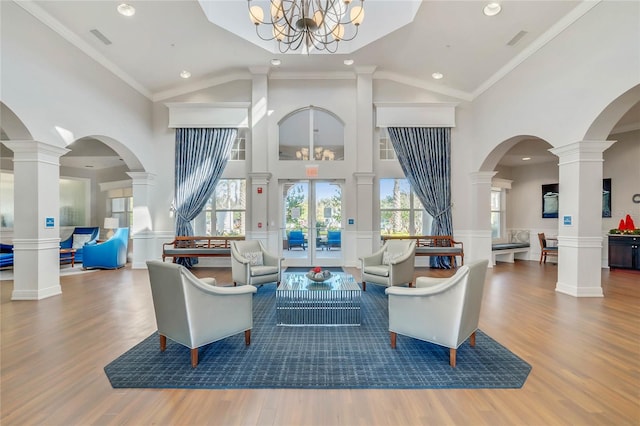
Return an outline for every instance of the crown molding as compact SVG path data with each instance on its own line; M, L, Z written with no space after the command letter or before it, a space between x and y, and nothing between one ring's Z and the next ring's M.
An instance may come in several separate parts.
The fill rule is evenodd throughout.
M15 3L58 34L67 41L79 49L88 56L100 64L145 97L151 100L153 94L137 81L91 46L76 35L65 26L37 5L32 0L22 0L20 1L14 0Z

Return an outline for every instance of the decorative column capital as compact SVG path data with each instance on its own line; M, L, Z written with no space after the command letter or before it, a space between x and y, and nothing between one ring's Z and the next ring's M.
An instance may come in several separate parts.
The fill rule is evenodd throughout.
M59 146L32 140L11 140L1 142L14 153L14 162L19 161L39 161L59 165L59 158L71 150Z
M585 140L550 149L548 151L559 157L559 165L577 162L602 161L603 159L602 153L617 141L599 141Z
M248 174L250 178L253 185L267 185L272 177L272 173L268 172L252 172Z
M364 172L357 172L352 174L355 178L358 185L372 185L375 175L374 173Z
M474 172L470 173L470 179L472 185L485 184L492 184L492 178L499 172L495 171L482 171L480 172Z
M126 172L126 174L132 178L132 184L146 184L150 185L154 183L156 175L151 173L145 172Z

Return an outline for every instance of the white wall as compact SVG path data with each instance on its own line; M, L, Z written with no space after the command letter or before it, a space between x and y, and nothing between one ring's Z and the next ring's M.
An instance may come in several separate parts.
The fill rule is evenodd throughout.
M618 140L609 149L604 152L603 178L612 178L612 218L603 218L602 229L604 234L613 228L617 228L620 220L624 218L627 214L631 215L635 223L636 227L640 227L640 204L632 203L632 195L640 193L640 130L620 134L610 135L609 140Z
M527 229L531 231L532 259L536 258L537 243L536 236L537 232L544 232L548 235L555 235L558 231L558 219L552 218L542 218L541 185L554 183L558 183L558 167L556 162L505 168L500 168L497 177L513 180L511 189L507 191L507 216L506 225L508 229ZM640 205L632 203L632 195L639 192L638 184L640 180L640 131L635 131L615 135L611 135L609 139L618 141L604 153L603 178L612 178L612 218L602 218L602 234L605 235L611 228L617 228L619 220L630 214L638 227L640 223ZM608 248L604 240L602 254L603 264L606 264ZM562 203L562 191L560 191L560 203Z
M542 138L555 147L583 140L588 129L600 112L620 95L640 83L640 27L638 23L640 3L621 1L603 1L547 44L473 102L474 126L478 149L474 161L477 169L497 144L517 135L532 135Z
M110 137L127 147L133 154L119 152L132 168L154 170L150 133L151 113L151 102L40 22L13 2L2 2L1 26L2 50L2 71L0 78L2 89L2 102L11 109L25 125L35 140L59 146L63 146L84 136L103 135ZM66 142L56 131L56 126L66 129L72 134L72 140Z
M559 179L558 167L556 162L550 162L516 167L512 167L510 177L504 177L503 173L498 173L497 177L504 178L512 180L512 188L507 191L506 201L507 205L507 212L506 225L508 229L528 229L553 235L557 234L558 224L558 218L542 218L542 200L541 185L558 183ZM560 192L560 203L562 195ZM532 242L537 241L532 238Z

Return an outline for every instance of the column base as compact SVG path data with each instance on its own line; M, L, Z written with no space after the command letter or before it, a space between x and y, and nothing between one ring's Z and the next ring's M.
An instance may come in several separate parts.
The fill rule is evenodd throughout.
M604 297L604 295L601 287L577 287L566 284L557 281L556 286L556 292L566 294L575 297Z
M58 295L62 293L61 286L59 285L55 285L50 287L42 289L34 290L13 290L11 300L39 300Z

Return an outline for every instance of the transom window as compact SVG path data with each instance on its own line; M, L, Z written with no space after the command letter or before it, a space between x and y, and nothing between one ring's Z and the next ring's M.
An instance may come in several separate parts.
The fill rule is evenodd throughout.
M381 235L429 235L431 227L431 217L426 211L413 191L407 179L380 179L380 229Z
M237 137L233 144L231 149L230 160L246 160L246 129L238 129Z
M279 160L308 161L329 161L344 160L344 123L331 112L311 106L293 112L283 118L279 124Z
M379 135L379 158L382 160L393 160L397 159L393 146L388 133L387 128L380 128Z

